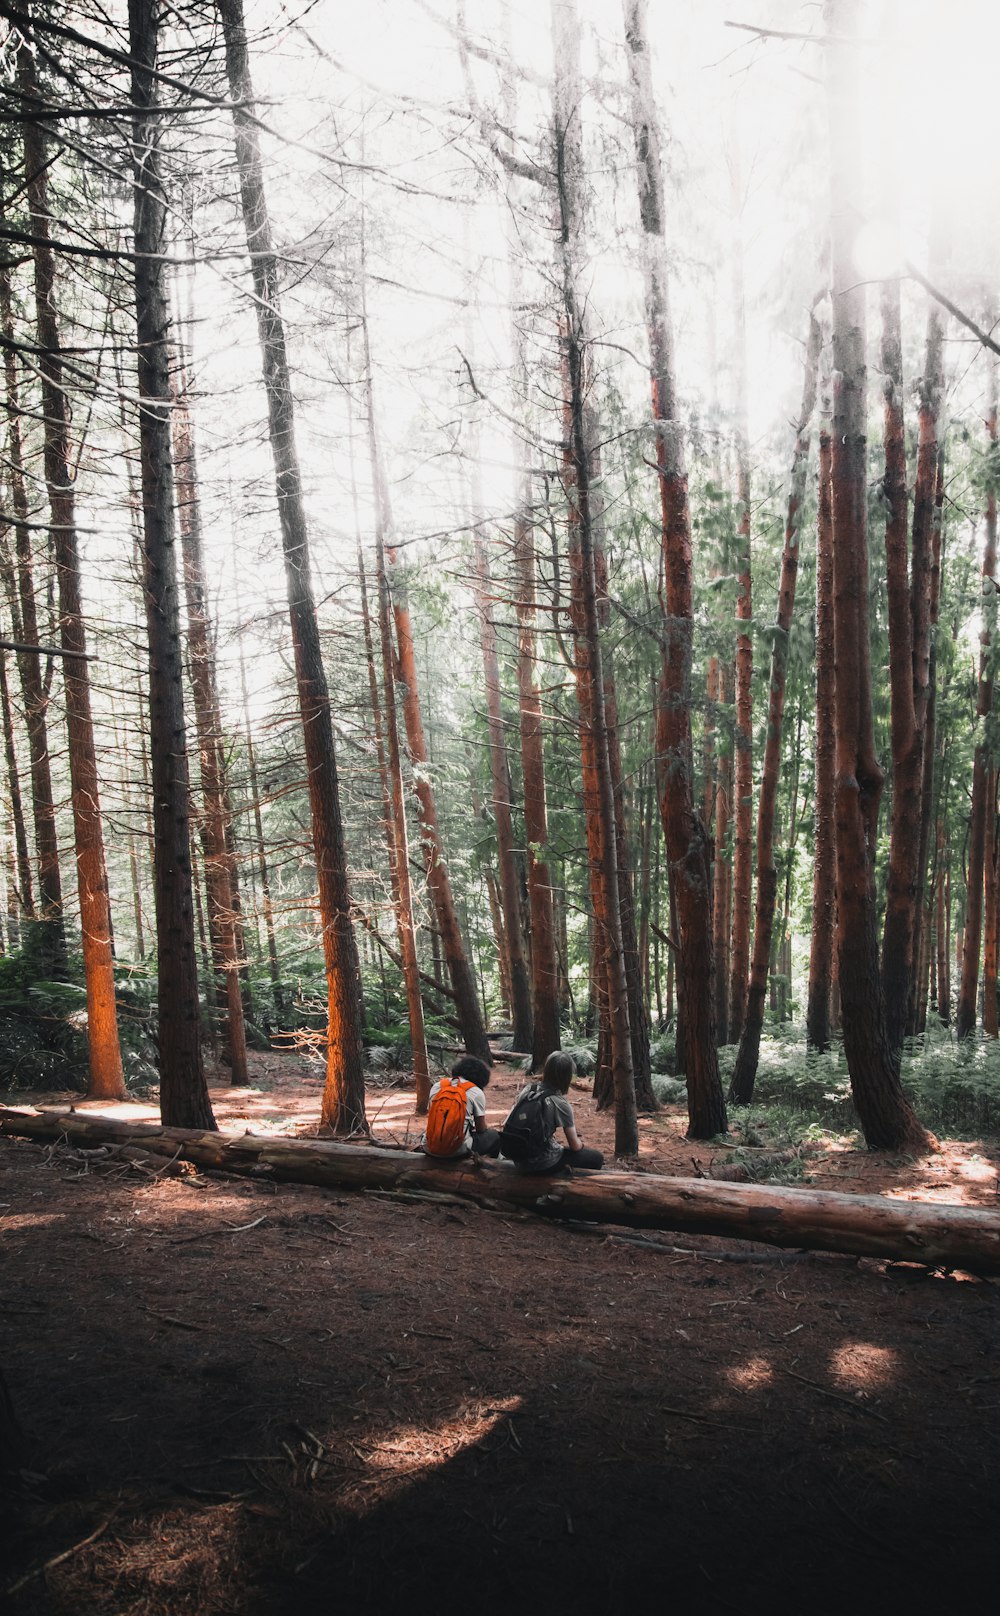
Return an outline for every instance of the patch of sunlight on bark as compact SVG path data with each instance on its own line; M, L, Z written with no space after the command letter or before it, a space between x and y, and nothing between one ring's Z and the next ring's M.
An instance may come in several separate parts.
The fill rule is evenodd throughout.
M844 1343L832 1353L830 1362L835 1380L846 1389L864 1391L889 1385L895 1377L899 1362L898 1353L893 1349L863 1342Z
M732 1386L740 1390L755 1390L770 1384L774 1378L774 1372L769 1360L762 1356L753 1356L741 1364L734 1365L725 1370L724 1377Z

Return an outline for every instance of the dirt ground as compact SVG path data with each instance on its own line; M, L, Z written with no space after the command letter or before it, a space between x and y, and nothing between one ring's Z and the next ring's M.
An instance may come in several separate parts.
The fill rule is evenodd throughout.
M993 1282L906 1265L773 1250L740 1241L663 1235L658 1246L474 1208L147 1169L97 1154L0 1139L0 1359L27 1441L32 1490L20 1518L8 1514L0 1583L13 1616L259 1616L275 1612L623 1612L685 1598L710 1611L964 1611L975 1598L995 1603L1000 1419L999 1287ZM999 1157L991 1145L949 1142L927 1162L875 1159L836 1143L807 1163L808 1182L840 1189L996 1207ZM298 1133L316 1131L321 1077L290 1057L258 1056L254 1091L214 1090L219 1125ZM685 1117L674 1107L642 1122L641 1167L688 1175L726 1153L684 1140ZM368 1111L376 1137L401 1143L420 1136L409 1092L373 1088ZM580 1088L571 1093L584 1139L610 1151L612 1123ZM498 1068L488 1096L492 1121L504 1115L519 1078ZM109 1110L139 1120L156 1111L133 1103Z

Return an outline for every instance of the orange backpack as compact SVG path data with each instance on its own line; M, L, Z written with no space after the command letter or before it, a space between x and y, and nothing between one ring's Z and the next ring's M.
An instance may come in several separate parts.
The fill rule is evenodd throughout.
M430 1102L425 1133L425 1149L428 1154L441 1157L455 1156L466 1138L467 1094L476 1084L447 1077L441 1080L441 1087Z

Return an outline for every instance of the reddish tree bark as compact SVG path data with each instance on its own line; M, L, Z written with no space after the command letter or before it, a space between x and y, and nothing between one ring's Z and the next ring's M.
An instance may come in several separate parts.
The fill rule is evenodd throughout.
M661 813L670 866L671 892L676 903L678 947L677 964L679 1004L683 1018L690 1138L708 1138L727 1129L726 1109L719 1073L716 1041L708 836L695 807L690 712L693 621L693 564L688 489L675 381L659 127L654 100L644 0L625 0L624 11L643 247L645 314L649 340L651 395L660 488L664 579L663 667L657 706L657 750Z
M798 567L801 513L808 466L811 419L815 405L818 365L822 337L819 321L811 311L802 399L790 481L777 611L772 646L766 742L757 818L757 893L753 953L745 1019L729 1094L733 1102L746 1105L751 1102L757 1069L772 946L777 897L778 873L774 852L774 829L781 760L781 746L789 639L794 608Z
M358 955L351 914L346 854L331 708L312 587L308 532L295 437L294 409L280 301L280 275L271 233L241 0L216 0L223 27L245 230L249 252L268 411L298 694L303 729L328 994L327 1072L322 1107L323 1121L337 1133L353 1133L365 1129L363 1057Z
M161 173L161 116L156 79L159 35L157 0L129 0L131 95L133 111L135 281L140 450L143 515L143 578L149 652L150 751L152 770L153 838L157 936L158 1022L161 1117L168 1125L215 1129L202 1061L189 825L189 789L183 698L183 666L176 576L168 355L169 321L165 289L166 206Z
M872 719L868 601L866 422L865 289L859 282L851 254L859 209L862 166L855 58L858 0L827 0L827 84L832 156L832 203L834 427L832 449L834 628L836 664L836 759L837 939L844 1042L853 1096L868 1148L926 1150L929 1141L902 1092L897 1061L887 1039L875 923L874 848L883 774L875 755Z
M56 296L55 258L49 241L48 156L41 124L28 115L23 126L25 188L32 234L36 323L40 353L38 364L44 417L43 454L50 518L51 541L57 567L60 641L63 652L63 683L67 725L72 808L87 1009L88 1098L123 1099L125 1088L117 1023L110 905L105 860L75 513L74 469L70 438L71 405L66 392ZM26 109L40 102L32 48L23 43L17 57L18 84Z

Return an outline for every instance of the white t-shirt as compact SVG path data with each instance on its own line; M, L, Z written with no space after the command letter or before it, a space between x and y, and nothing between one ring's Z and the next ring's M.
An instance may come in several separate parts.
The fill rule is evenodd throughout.
M475 1119L479 1115L485 1118L486 1104L484 1090L474 1085L466 1090L466 1105L465 1136L462 1145L448 1157L438 1159L455 1159L472 1153L472 1136L476 1126ZM430 1089L429 1102L432 1102L441 1087L440 1079ZM426 1134L421 1142L426 1148Z

